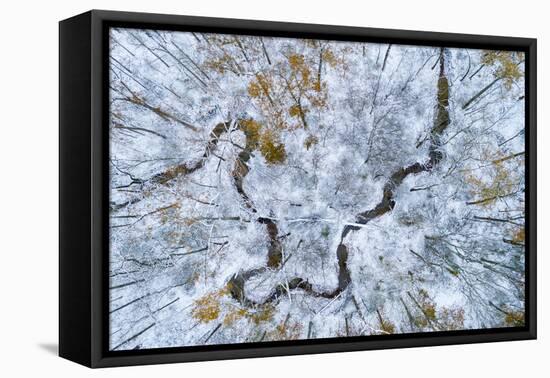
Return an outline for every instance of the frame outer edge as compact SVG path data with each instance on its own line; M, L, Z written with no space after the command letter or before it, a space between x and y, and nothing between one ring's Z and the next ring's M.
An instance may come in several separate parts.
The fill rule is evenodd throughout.
M104 212L103 195L103 184L104 170L109 168L105 157L104 134L108 137L108 125L104 125L103 112L103 88L105 79L103 69L104 48L103 43L103 20L97 11L91 11L90 35L91 39L91 54L90 59L92 79L91 89L91 100L90 104L91 110L90 131L91 153L91 189L92 193L90 202L91 210L91 261L91 282L90 286L91 294L91 368L102 366L103 352L105 346L103 317L104 309L108 299L105 295L103 278L108 272L103 269L108 261L108 245L104 244L104 233L107 228L105 221L108 217L108 212Z
M90 177L89 163L90 141L89 133L90 117L90 86L93 79L90 69L90 11L60 22L59 27L59 356L86 366L90 366L90 346L92 341L90 317L91 307L89 287L91 280L90 262L89 203L91 193L89 185Z
M526 125L530 132L529 137L529 159L527 163L529 171L528 183L529 187L528 193L529 229L529 247L527 251L530 258L529 263L529 330L530 334L533 339L537 339L537 233L537 39L531 39L529 45L529 86L529 103L528 114L529 125Z
M245 358L382 349L521 340L536 338L536 39L445 33L379 29L355 27L244 20L94 10L90 12L91 58L91 121L91 184L92 194L90 199L91 223L90 290L91 294L90 329L91 338L90 367L104 367ZM162 352L151 350L148 354L114 356L106 354L108 343L103 332L107 326L103 317L106 303L104 277L108 253L108 243L104 243L105 222L108 218L103 210L103 172L108 166L104 157L107 126L104 121L104 82L107 77L103 66L107 51L103 38L107 23L120 22L151 24L153 28L159 25L196 26L211 28L237 29L260 33L273 31L321 36L338 36L345 40L352 37L378 39L416 43L421 40L427 45L442 45L469 48L482 44L526 51L530 54L529 75L529 108L525 110L529 115L529 124L531 149L528 163L530 169L528 194L531 206L528 218L530 222L529 298L530 304L529 327L512 331L498 328L483 334L424 334L416 337L383 339L373 337L369 340L325 343L320 341L311 344L273 345L253 347L242 344L232 349L222 349L203 351L175 351Z

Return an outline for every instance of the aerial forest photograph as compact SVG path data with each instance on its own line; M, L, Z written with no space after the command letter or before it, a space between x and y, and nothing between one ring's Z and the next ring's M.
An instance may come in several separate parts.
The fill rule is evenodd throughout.
M109 31L108 94L109 171L108 344L110 351L358 337L366 337L518 327L525 326L525 122L525 57L523 52L464 48L111 27Z

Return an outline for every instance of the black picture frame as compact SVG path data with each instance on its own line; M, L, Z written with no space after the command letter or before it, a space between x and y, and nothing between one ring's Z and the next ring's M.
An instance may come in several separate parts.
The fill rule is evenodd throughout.
M536 39L365 28L152 14L92 10L59 23L59 171L59 213L59 356L90 367L103 367L287 355L457 344L535 339L536 335L536 63ZM526 55L526 285L526 323L524 327L359 337L168 348L110 352L107 345L108 307L106 301L108 297L108 198L108 79L108 29L114 26L284 37L300 37L338 40L524 51Z

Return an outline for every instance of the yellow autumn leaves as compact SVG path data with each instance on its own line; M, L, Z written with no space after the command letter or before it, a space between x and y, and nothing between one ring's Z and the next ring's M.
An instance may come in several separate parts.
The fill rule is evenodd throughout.
M248 151L256 150L260 152L268 164L281 164L287 159L287 150L283 141L283 134L299 129L308 129L308 134L303 146L308 150L318 143L318 138L315 134L318 126L312 117L313 112L321 111L327 107L328 93L322 74L329 68L335 68L343 64L343 60L336 57L334 46L317 41L303 40L295 47L287 49L275 59L269 52L263 40L232 36L204 36L208 44L201 48L205 50L207 58L202 64L203 69L222 75L236 75L247 82L246 91L255 108L253 119L240 120L241 128L248 138L247 147ZM310 127L309 122L314 122L315 127Z
M224 308L223 297L229 294L229 289L226 287L219 290L208 293L194 301L193 307L191 313L192 317L202 323L208 323L222 317L224 326L230 326L239 320L244 318L252 322L256 325L270 321L273 317L276 309L270 305L266 305L254 310L237 307L233 305L229 306L229 309Z
M244 131L247 136L264 157L269 164L280 164L286 160L286 149L281 140L281 133L285 130L292 130L300 128L308 128L307 116L310 111L326 107L327 103L326 85L322 83L320 75L321 66L318 67L318 75L313 75L313 61L307 61L304 54L290 54L287 58L287 64L281 64L274 70L264 73L257 73L248 85L248 94L262 111L263 118L267 121L263 124L253 120L246 120L241 122ZM329 48L321 51L318 64L322 65L323 61L334 68L338 62ZM318 143L318 139L311 131L304 143L304 147L308 150L314 145ZM297 122L290 122L289 117Z
M489 177L480 178L472 173L469 173L465 175L466 182L470 184L470 192L476 197L480 199L479 204L486 207L493 203L500 198L510 194L517 182L517 178L512 171L501 162L493 162L490 170L491 175Z
M280 140L280 135L276 130L265 127L261 124L252 119L240 120L240 126L247 138L246 148L250 150L254 150L258 149L268 164L280 164L284 162L286 158L286 150L284 145Z
M520 67L520 64L523 60L523 53L516 52L502 51L488 50L483 53L481 61L484 65L495 67L494 76L503 80L507 88L510 89L515 81L523 77L523 73Z
M224 290L220 290L215 292L209 293L198 299L194 302L194 306L192 312L192 317L203 323L207 323L216 319L219 317L221 309L220 302L221 297L227 292Z

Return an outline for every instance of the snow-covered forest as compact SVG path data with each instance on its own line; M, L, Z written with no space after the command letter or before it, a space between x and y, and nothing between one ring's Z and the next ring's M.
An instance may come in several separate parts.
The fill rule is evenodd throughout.
M516 52L145 30L110 29L110 349L116 350L393 334L520 326L524 324L525 205L524 142L525 113L523 53Z

